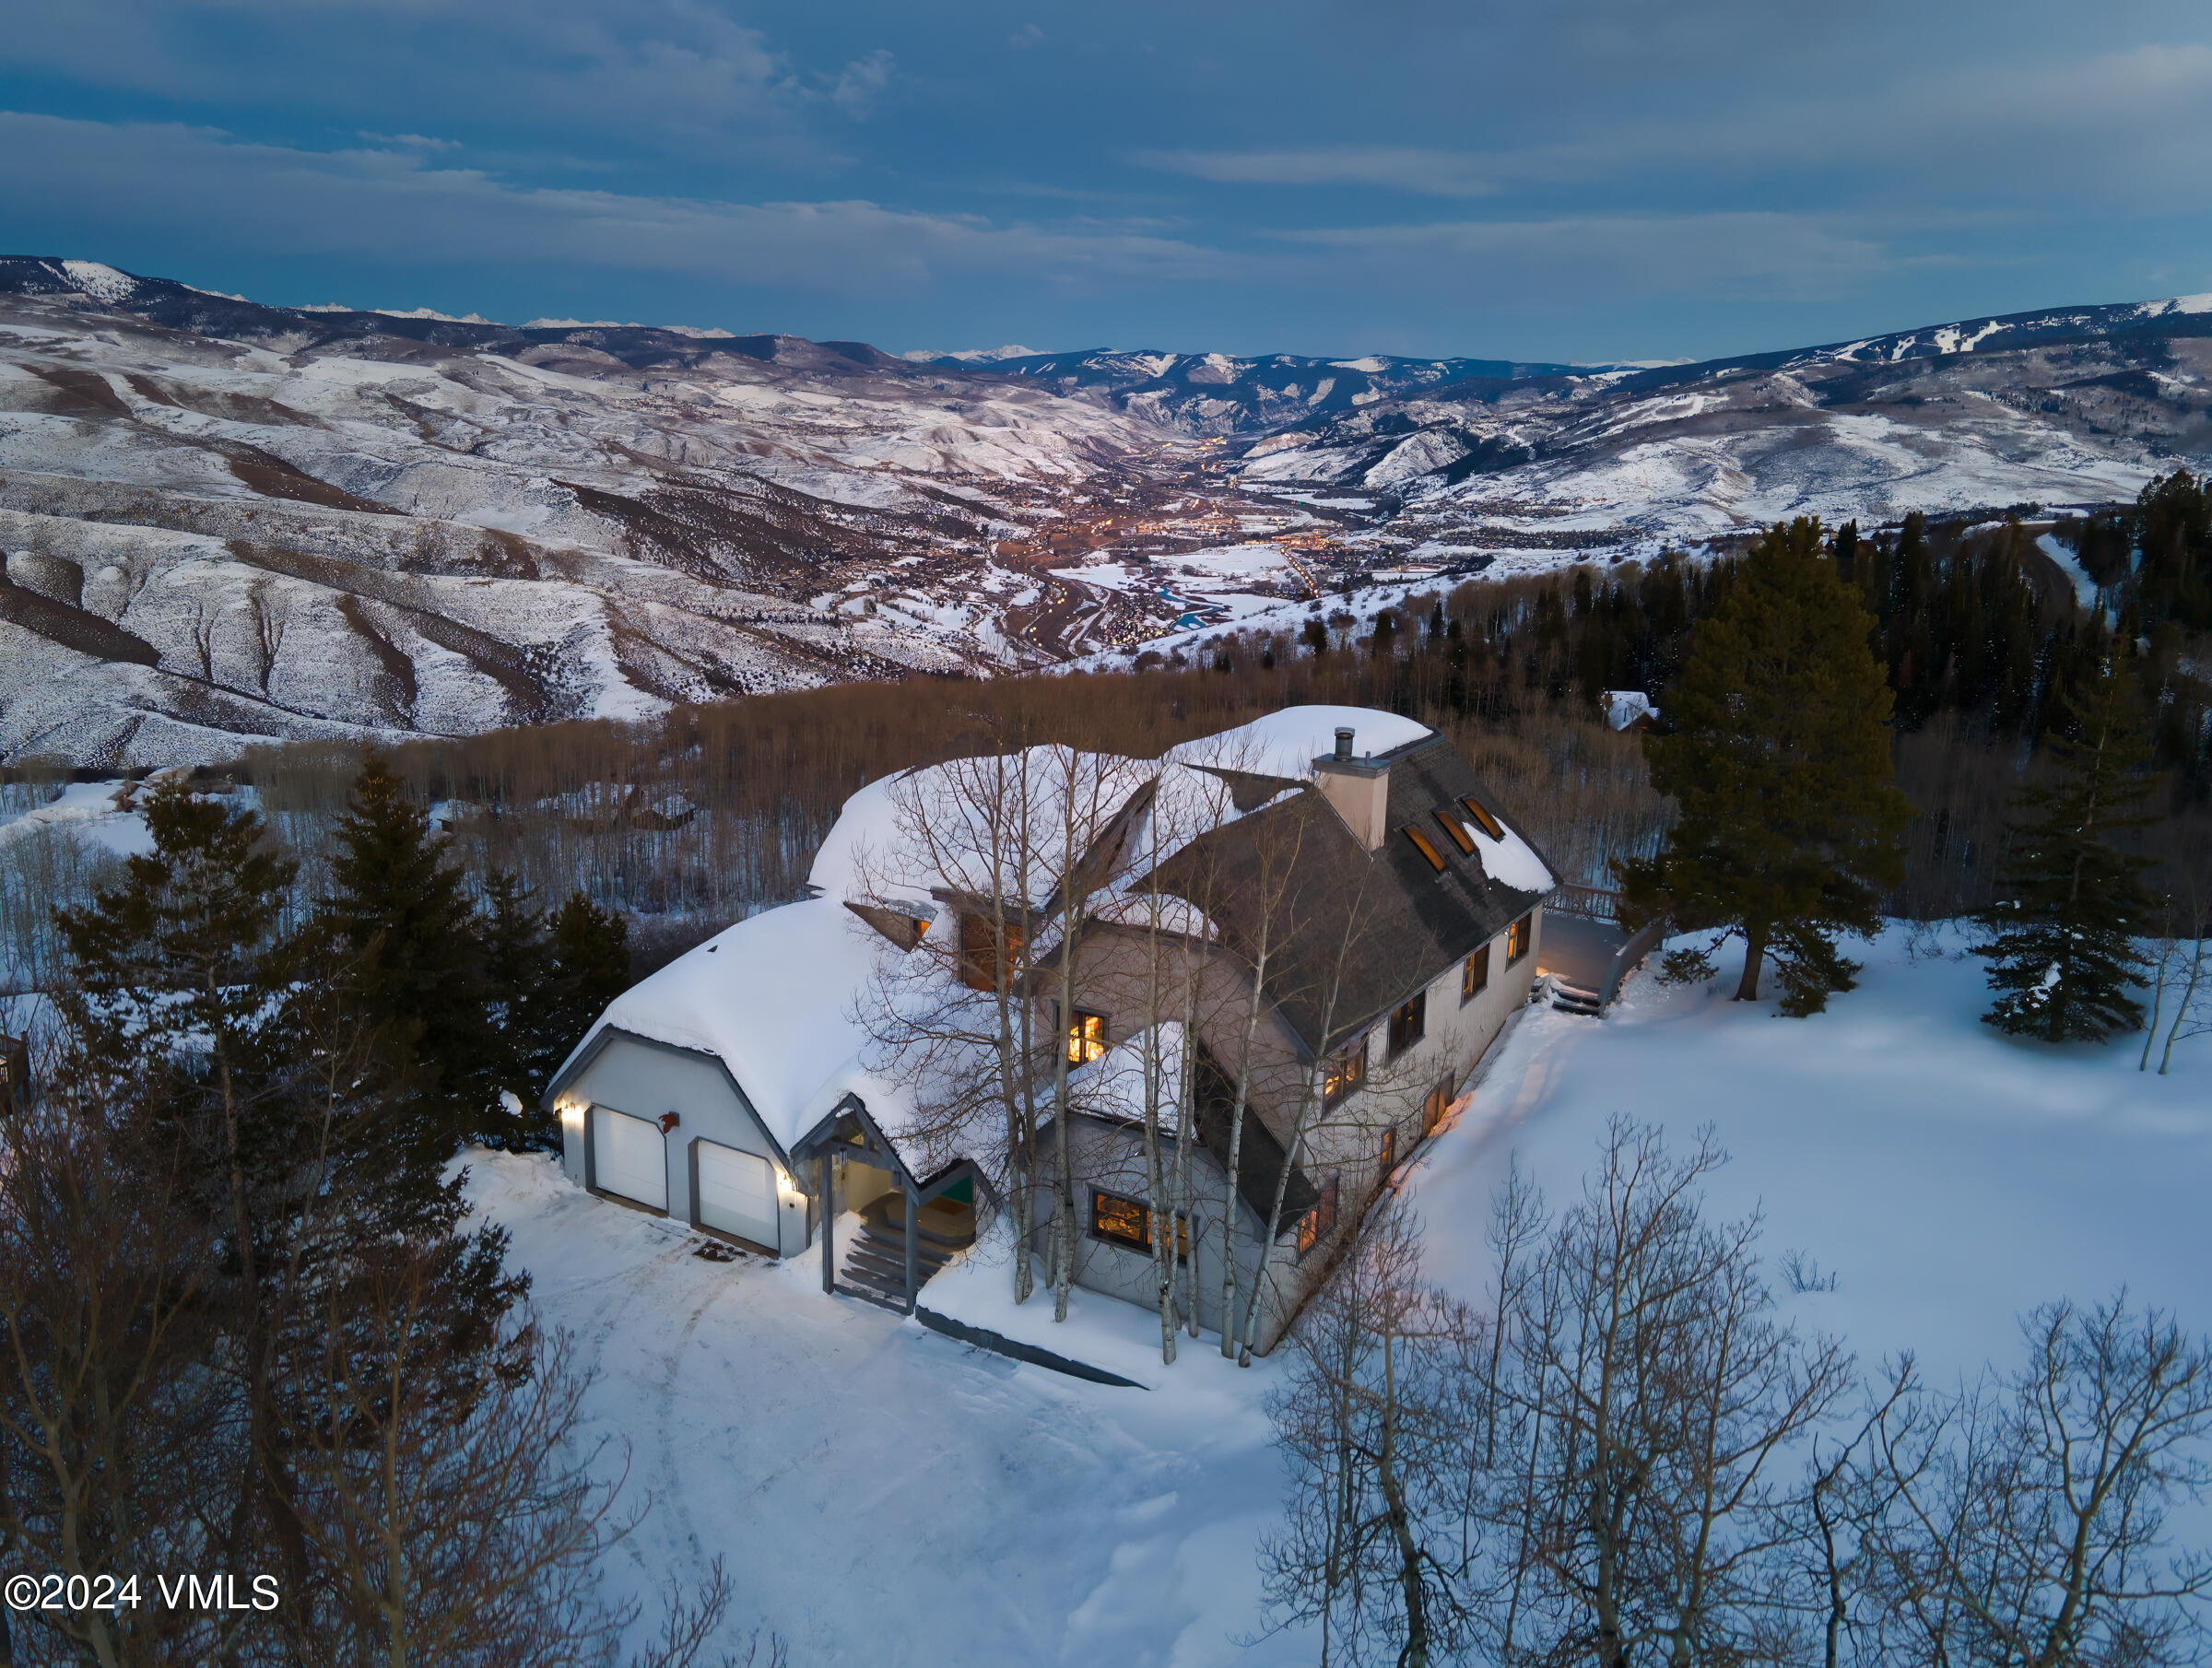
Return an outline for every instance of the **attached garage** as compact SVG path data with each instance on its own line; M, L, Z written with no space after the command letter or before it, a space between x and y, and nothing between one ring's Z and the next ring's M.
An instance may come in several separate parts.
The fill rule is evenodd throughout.
M668 1195L665 1138L657 1123L595 1104L591 1108L593 1182L597 1189L665 1212L668 1207Z
M700 1227L720 1231L772 1251L780 1250L778 1204L773 1168L769 1160L752 1153L702 1139L693 1142L695 1216Z

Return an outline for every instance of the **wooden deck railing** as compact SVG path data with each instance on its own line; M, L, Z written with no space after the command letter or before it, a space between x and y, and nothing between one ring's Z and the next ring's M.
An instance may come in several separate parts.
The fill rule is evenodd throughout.
M1616 890L1563 883L1556 887L1546 901L1546 907L1555 911L1605 921L1617 921L1622 894Z

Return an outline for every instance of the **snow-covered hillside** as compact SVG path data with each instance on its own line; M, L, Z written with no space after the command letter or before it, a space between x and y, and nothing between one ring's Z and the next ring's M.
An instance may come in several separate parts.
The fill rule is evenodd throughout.
M477 1155L473 1197L508 1227L546 1315L575 1331L601 1374L580 1440L609 1434L630 1443L630 1487L654 1495L652 1517L617 1556L616 1586L643 1595L726 1553L742 1617L757 1615L792 1641L794 1662L935 1662L954 1639L962 1662L1308 1663L1316 1645L1294 1635L1241 1646L1258 1627L1254 1541L1277 1512L1279 1481L1262 1404L1280 1372L1267 1362L1241 1374L1199 1347L1146 1390L1100 1387L979 1352L860 1302L824 1298L809 1261L706 1263L681 1228L583 1195L542 1157ZM2053 1051L2005 1039L1976 1023L1983 997L1978 962L1912 957L1898 930L1867 949L1862 987L1807 1022L1721 999L1725 987L1666 990L1642 973L1604 1022L1532 1007L1497 1053L1464 1113L1420 1153L1406 1183L1425 1223L1429 1275L1477 1300L1488 1276L1481 1236L1491 1191L1512 1156L1560 1203L1573 1193L1613 1113L1664 1124L1679 1144L1708 1121L1735 1157L1713 1189L1721 1212L1764 1205L1769 1257L1796 1249L1838 1275L1836 1288L1785 1299L1801 1322L1844 1334L1864 1363L1911 1345L1936 1382L2013 1354L2015 1315L2048 1297L2097 1298L2127 1282L2136 1301L2175 1306L2187 1325L2212 1325L2202 1270L2212 1263L2212 1051L2177 1051L2175 1075L2138 1075L2134 1043Z
M2202 298L1987 320L1706 365L1588 368L1472 360L1159 353L965 354L922 362L863 346L685 328L269 307L81 260L0 256L0 750L111 768L229 759L253 740L455 733L574 715L641 716L676 702L921 671L995 670L1135 652L1163 638L1380 583L1415 584L1688 546L1799 512L1878 523L1905 512L2124 499L2153 473L2212 455L2212 315Z

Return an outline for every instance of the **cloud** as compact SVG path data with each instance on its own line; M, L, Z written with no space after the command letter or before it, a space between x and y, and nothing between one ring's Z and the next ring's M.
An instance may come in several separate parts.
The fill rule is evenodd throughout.
M459 142L413 134L386 134L360 129L355 136L374 144L385 145L427 151L443 151L460 148Z
M1034 21L1024 24L1020 29L1008 37L1007 43L1010 48L1017 50L1025 50L1041 44L1045 38L1044 32Z
M856 120L865 120L892 76L895 63L892 53L880 49L846 65L830 85L830 97L839 108Z
M1595 300L1612 297L1671 295L1707 299L1811 300L1848 293L1880 273L1931 258L1897 253L1864 227L1841 217L1752 211L1659 215L1567 216L1536 219L1477 220L1298 230L1274 234L1282 242L1324 253L1342 265L1369 268L1380 283L1447 284L1472 297Z
M954 275L1015 276L1071 288L1232 277L1251 261L1125 223L1088 220L1037 225L900 209L865 200L742 202L513 185L480 170L436 165L422 154L388 148L321 152L241 141L216 130L168 124L112 124L0 111L0 147L15 163L0 174L0 221L71 229L115 259L115 242L157 231L213 235L226 254L343 255L413 267L494 262L537 262L714 278L735 285L877 297L888 288L920 288Z
M1154 151L1139 153L1135 159L1144 166L1220 183L1292 185L1367 185L1412 193L1446 196L1488 195L1498 191L1495 159L1443 150L1382 147L1338 147L1292 150L1250 151Z

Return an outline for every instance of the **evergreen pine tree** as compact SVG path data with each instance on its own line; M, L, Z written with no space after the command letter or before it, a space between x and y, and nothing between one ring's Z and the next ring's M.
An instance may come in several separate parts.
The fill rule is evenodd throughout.
M1783 1011L1798 1016L1820 1010L1830 992L1851 989L1857 969L1835 950L1834 934L1875 931L1880 897L1903 879L1902 832L1912 811L1895 784L1889 751L1890 694L1870 644L1873 622L1822 554L1818 522L1805 518L1771 529L1744 556L1717 610L1697 628L1669 707L1673 732L1647 739L1653 787L1677 800L1680 817L1659 857L1616 865L1632 903L1649 911L1667 910L1686 928L1720 927L1746 941L1746 960L1736 999L1756 999L1763 960L1772 956L1786 989ZM1677 976L1710 976L1709 950L1671 958Z
M627 924L619 915L597 908L581 892L572 895L548 920L554 975L543 1006L539 1030L547 1041L547 1057L535 1088L542 1090L551 1072L582 1038L599 1015L630 982Z
M544 917L531 905L529 889L511 871L493 870L484 880L480 933L487 1033L484 1076L494 1096L512 1091L528 1108L541 1087L547 1044L538 1013L543 1008L542 993L552 974Z
M60 1003L82 1057L78 1065L116 1076L171 1070L189 1039L192 1055L214 1075L251 1072L272 1017L286 950L281 920L298 865L275 848L258 814L193 793L181 780L166 779L145 790L138 802L154 850L127 859L124 885L100 891L86 906L54 911L72 975Z
M2051 1040L2103 1040L2112 1032L2138 1028L2143 1013L2126 989L2143 963L2134 939L2149 929L2153 906L2140 880L2147 860L2115 850L2108 835L2149 822L2133 811L2150 791L2149 747L2143 714L2130 678L2108 662L2079 693L2064 702L2068 723L2053 731L2049 744L2060 772L2053 782L2024 786L2014 802L2023 818L2015 828L1998 899L1977 917L1992 937L1975 952L1991 959L1989 984L1997 996L1983 1020L2006 1031Z
M487 1076L489 1031L477 920L458 869L445 863L446 840L434 834L425 813L409 802L385 758L368 756L335 830L339 849L330 864L335 887L322 908L324 922L354 952L353 983L363 1016L386 1030L390 1045L424 1070L431 1085L447 1098L453 1139L474 1133L496 1091Z

